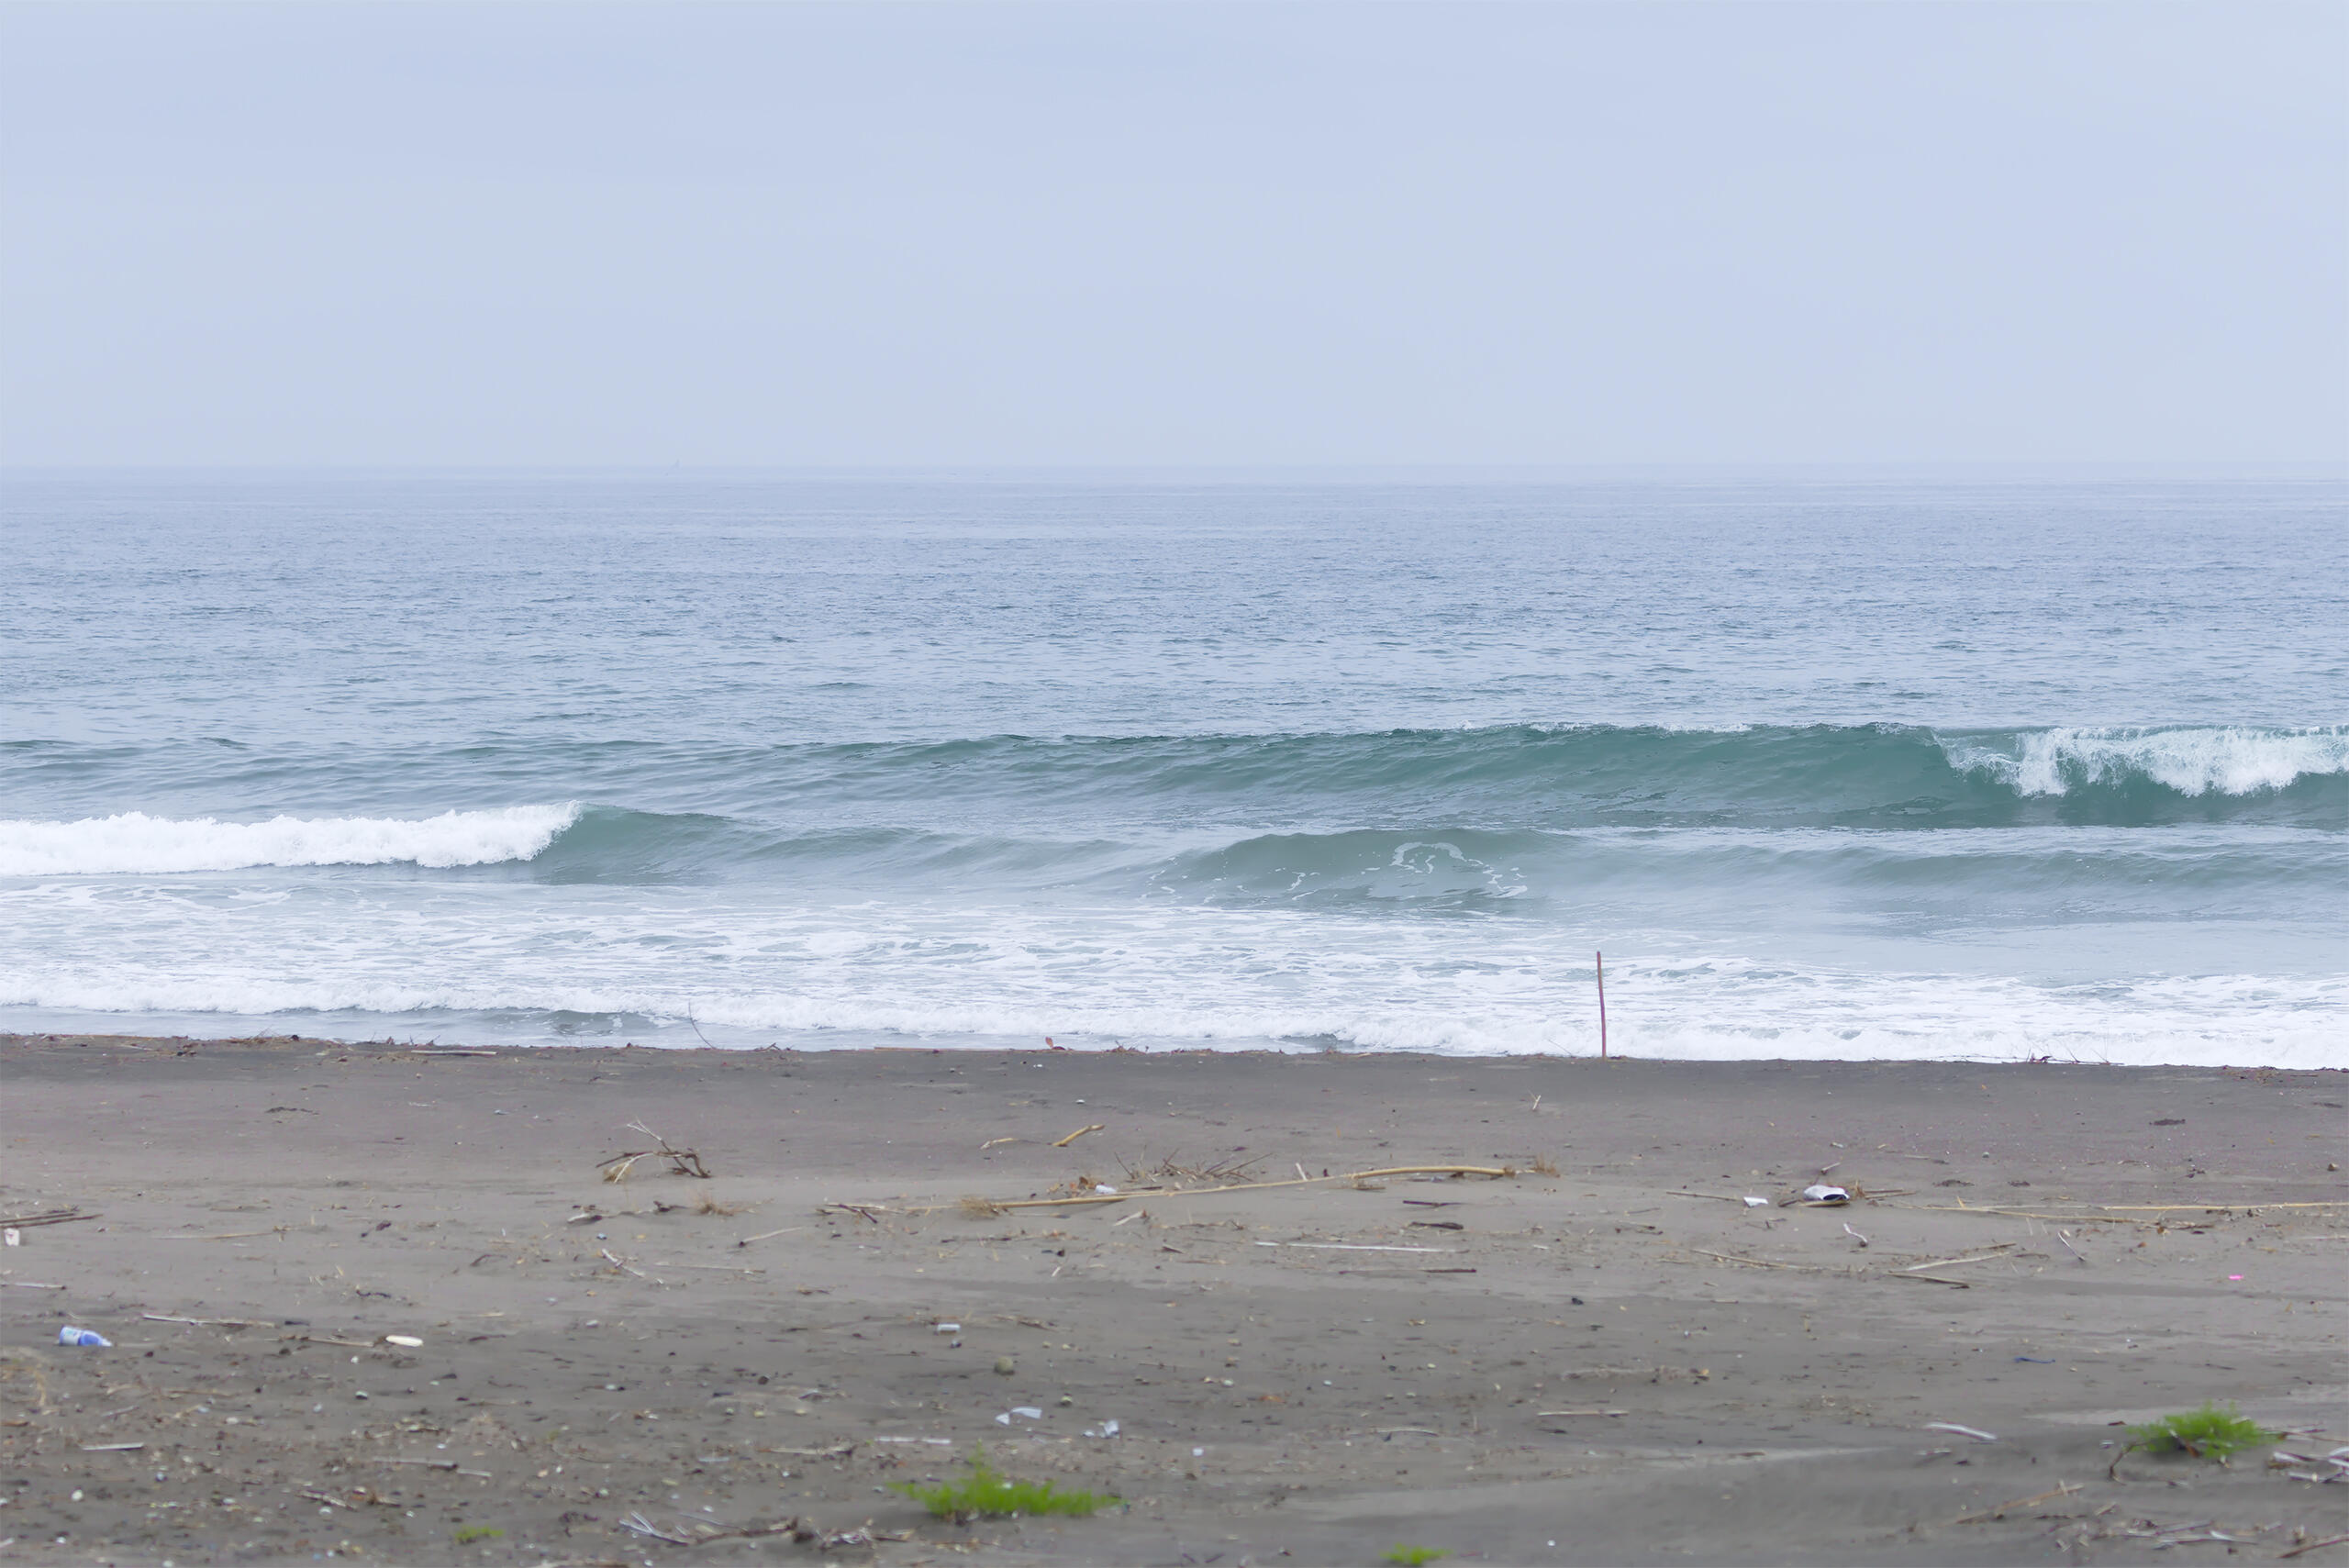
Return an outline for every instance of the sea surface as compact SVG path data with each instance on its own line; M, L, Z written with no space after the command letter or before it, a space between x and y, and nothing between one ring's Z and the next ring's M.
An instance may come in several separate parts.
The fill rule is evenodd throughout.
M673 1045L1041 1045L1595 1052L1599 1040L1594 954L1603 950L1610 1049L1647 1058L1943 1058L2349 1067L2349 497L2337 475L1620 474L1553 477L14 473L0 505L0 1028Z

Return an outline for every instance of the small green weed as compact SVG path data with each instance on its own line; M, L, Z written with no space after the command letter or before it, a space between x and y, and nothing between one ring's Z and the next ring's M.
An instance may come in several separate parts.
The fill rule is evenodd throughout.
M1121 1500L1112 1496L1059 1490L1050 1482L1014 1481L995 1471L982 1446L974 1449L967 1476L928 1485L902 1482L891 1488L923 1504L935 1518L956 1518L1053 1515L1085 1517Z
M1407 1568L1423 1568L1423 1565L1452 1554L1449 1550L1420 1546L1397 1545L1383 1554L1383 1561Z
M2223 1407L2207 1401L2199 1409L2176 1414L2125 1429L2131 1447L2153 1453L2182 1452L2222 1462L2242 1450L2277 1440L2279 1435L2266 1429L2240 1413L2232 1402Z
M499 1528L475 1526L460 1528L454 1533L454 1542L459 1545L465 1545L502 1537L504 1531Z

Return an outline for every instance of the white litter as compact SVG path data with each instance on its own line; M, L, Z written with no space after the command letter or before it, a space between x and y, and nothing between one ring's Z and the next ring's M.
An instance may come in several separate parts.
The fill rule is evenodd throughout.
M404 1348L420 1348L423 1342L419 1338L406 1335L387 1334L382 1338L384 1343Z
M1923 1429L1946 1431L1968 1437L1981 1442L1995 1442L1998 1440L1996 1435L1958 1424L1941 1422L1926 1423Z
M1005 1413L1000 1413L994 1418L996 1424L1009 1427L1013 1415L1031 1420L1041 1420L1044 1412L1037 1407L1016 1407Z
M1769 1200L1762 1196L1748 1195L1741 1198L1743 1205L1749 1207L1769 1207Z
M933 1331L939 1333L959 1333L963 1326L957 1322L949 1322L941 1321L933 1325Z
M1805 1201L1817 1204L1842 1204L1849 1201L1849 1194L1844 1188L1820 1184L1814 1184L1804 1188L1801 1195Z

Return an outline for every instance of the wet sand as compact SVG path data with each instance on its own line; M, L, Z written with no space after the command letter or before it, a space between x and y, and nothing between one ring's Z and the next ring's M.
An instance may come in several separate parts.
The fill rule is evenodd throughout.
M1399 1544L1505 1563L2166 1562L2269 1557L2349 1529L2349 1486L2297 1479L2260 1450L2227 1467L2116 1453L2117 1423L2230 1398L2315 1456L2349 1442L2342 1290L2349 1251L2349 1074L2018 1065L1613 1062L1336 1055L532 1051L444 1057L388 1046L0 1036L0 1209L95 1216L27 1228L0 1259L0 1540L22 1561L677 1563L741 1556L834 1562L1369 1563ZM1124 1498L1092 1519L939 1522L888 1486L940 1474L982 1441L1003 1470ZM713 1179L667 1173L657 1157L607 1184L596 1162L647 1144L632 1120L700 1153ZM1509 1177L1319 1179L1323 1172L1452 1163L1513 1170ZM1826 1165L1864 1196L1841 1208L1782 1205ZM1014 1209L976 1203L1063 1196L1092 1181L1120 1201ZM1219 1185L1216 1173L1294 1184L1185 1195L1139 1187ZM101 1330L113 1350L60 1348L63 1323ZM798 1519L781 1534L704 1537ZM2338 1545L2294 1560L2349 1563Z

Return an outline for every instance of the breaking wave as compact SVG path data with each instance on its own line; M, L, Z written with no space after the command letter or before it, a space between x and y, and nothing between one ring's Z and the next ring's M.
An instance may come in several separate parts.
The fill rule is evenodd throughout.
M139 811L73 821L0 820L0 876L194 873L273 866L373 865L404 862L438 869L532 859L544 850L581 815L575 803L444 813L422 819L277 817L255 822L150 817Z

